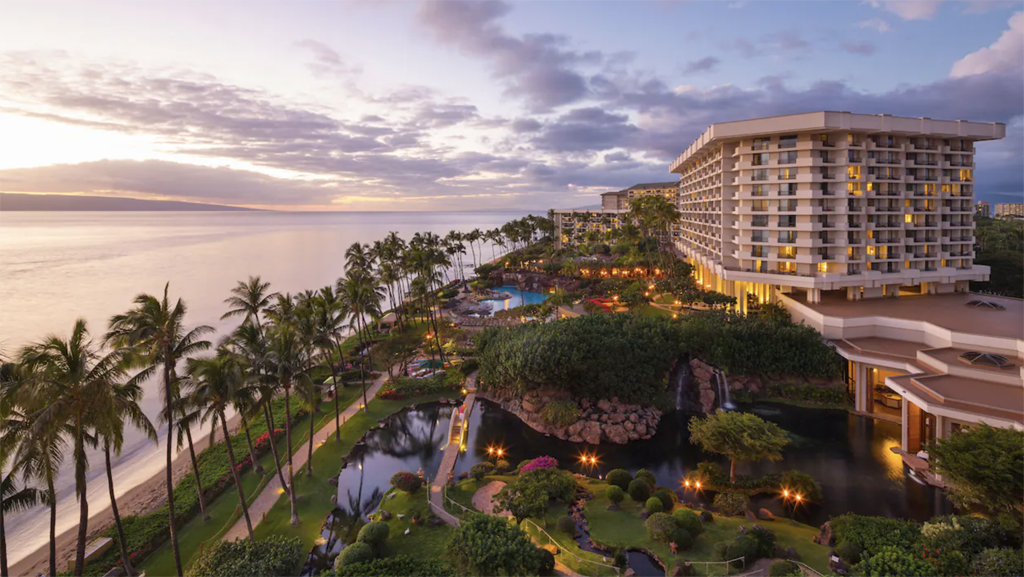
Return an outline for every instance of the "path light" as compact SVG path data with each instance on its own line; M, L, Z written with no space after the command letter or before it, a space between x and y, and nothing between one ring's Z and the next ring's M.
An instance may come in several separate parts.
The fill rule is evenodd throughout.
M321 546L326 545L327 541L323 536L319 537L315 540L315 545L317 546Z

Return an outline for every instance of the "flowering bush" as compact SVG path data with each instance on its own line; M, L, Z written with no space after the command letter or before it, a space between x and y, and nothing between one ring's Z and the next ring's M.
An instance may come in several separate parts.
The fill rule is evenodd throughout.
M530 471L557 468L558 466L558 461L552 457L548 456L542 456L532 460L526 465L521 468L521 472L525 473Z
M393 475L390 480L391 485L400 490L410 493L416 492L422 484L420 478L412 473L403 471Z

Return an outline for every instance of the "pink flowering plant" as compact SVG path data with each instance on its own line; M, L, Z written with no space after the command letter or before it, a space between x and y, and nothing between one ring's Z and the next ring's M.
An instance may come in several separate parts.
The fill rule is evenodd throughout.
M548 456L542 456L532 460L526 465L522 467L521 472L525 473L531 471L547 469L558 469L558 462L555 458Z

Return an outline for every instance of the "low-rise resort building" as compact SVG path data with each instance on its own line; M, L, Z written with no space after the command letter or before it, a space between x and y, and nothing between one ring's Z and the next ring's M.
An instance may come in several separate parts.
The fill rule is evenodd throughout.
M857 413L902 423L902 451L916 454L926 442L948 437L953 430L978 423L1024 429L1024 300L969 293L970 281L989 281L990 267L974 264L975 142L1002 139L1006 130L1003 124L824 111L713 124L671 164L670 171L680 176L673 193L682 217L673 234L676 253L692 264L699 285L737 298L736 310L745 314L768 302L784 304L794 319L817 329L845 360L845 379ZM603 195L603 209L590 214L614 217L614 227L623 223L628 190ZM562 246L581 241L575 228L578 211L555 211Z
M553 214L557 232L555 240L557 249L566 246L574 246L585 243L606 240L609 233L620 228L627 221L626 216L630 209L630 201L636 197L655 194L664 196L674 203L678 203L679 182L667 182L638 184L627 189L609 192L601 194L601 210L581 209L556 209ZM673 226L672 230L673 242L678 240L678 227Z

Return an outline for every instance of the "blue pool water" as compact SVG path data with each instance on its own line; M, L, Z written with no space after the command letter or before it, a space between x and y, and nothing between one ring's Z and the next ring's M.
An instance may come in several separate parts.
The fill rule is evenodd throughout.
M538 304L543 302L547 299L547 294L538 292L524 291L520 291L516 286L500 286L493 289L499 292L507 292L513 296L505 300L492 300L484 301L492 306L492 313L501 310L505 310L519 306L523 304Z

